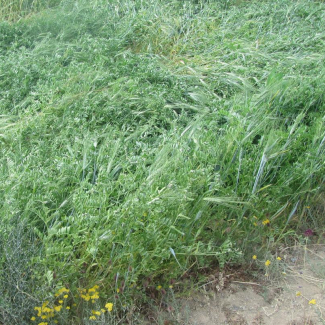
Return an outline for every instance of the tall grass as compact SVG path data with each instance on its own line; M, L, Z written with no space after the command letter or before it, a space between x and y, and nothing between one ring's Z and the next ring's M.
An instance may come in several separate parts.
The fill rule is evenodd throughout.
M33 13L38 12L43 9L48 8L52 8L50 7L57 6L62 0L1 0L0 13L0 18L5 20L14 21Z
M325 22L325 4L312 1L215 2L211 1L98 1L62 1L59 6L11 23L5 20L0 23L0 167L0 235L4 238L13 231L8 224L15 219L32 238L33 256L29 258L40 269L27 279L31 282L29 295L37 300L50 299L56 288L67 285L73 290L99 284L102 294L113 299L117 310L131 310L131 301L144 301L146 294L157 298L161 294L155 289L158 284L167 287L169 282L212 264L242 263L246 254L273 248L277 244L300 236L311 225L322 233L323 221L312 209L306 210L324 189L324 154ZM6 289L2 315L11 314L14 307L12 291ZM33 311L33 305L23 318L11 320L12 324L28 323ZM75 323L87 322L78 309L73 315ZM22 252L30 246L21 244Z

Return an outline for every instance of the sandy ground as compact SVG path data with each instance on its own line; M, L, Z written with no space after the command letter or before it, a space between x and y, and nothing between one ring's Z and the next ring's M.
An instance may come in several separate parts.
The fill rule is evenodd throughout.
M252 280L231 278L217 273L208 285L202 287L200 293L182 301L179 311L176 324L197 325L210 325L214 324L223 325L247 324L258 325L308 325L325 324L325 245L315 245L309 248L303 247L293 249L288 253L284 252L284 256L281 262L284 268L285 276L280 269L273 277L256 278Z

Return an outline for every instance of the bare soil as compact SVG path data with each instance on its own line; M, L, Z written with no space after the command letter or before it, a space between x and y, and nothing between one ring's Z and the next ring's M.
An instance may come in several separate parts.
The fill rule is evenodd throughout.
M325 245L314 245L310 248L302 247L284 251L281 266L273 275L269 276L262 274L258 277L249 279L235 278L229 275L217 274L211 277L211 281L201 288L200 292L189 298L181 300L176 317L178 322L164 322L164 324L209 325L215 324L222 325L294 325L312 325L325 324Z

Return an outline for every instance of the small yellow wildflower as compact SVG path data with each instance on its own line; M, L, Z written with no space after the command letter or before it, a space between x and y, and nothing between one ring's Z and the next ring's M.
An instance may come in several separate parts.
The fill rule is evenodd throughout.
M81 295L81 296L85 301L89 301L90 300L90 296L88 294L86 295Z
M58 305L57 307L55 304L54 309L55 311L60 312L61 308L62 310L62 305Z
M104 313L107 311L105 309L101 309L101 312Z
M92 314L95 315L99 315L97 316L101 315L101 312L99 311L92 310Z
M74 307L78 305L76 304L75 302L72 306Z
M95 303L95 300L92 300L92 303Z
M44 307L43 309L42 307L42 311L46 313L50 313L53 312L53 309L52 309L48 307Z
M42 322L37 325L48 325L48 322Z
M172 289L173 287L173 285L169 285L169 288Z
M257 258L256 254L255 256L254 254L252 257L253 260L256 260Z
M96 320L96 316L90 316L89 319L92 320Z
M66 308L67 310L71 310L69 309L72 307L68 306Z
M296 297L297 297L301 296L301 292L299 291L296 292Z
M112 311L113 307L113 303L106 303L105 307L110 313Z
M95 295L90 296L90 299L99 299L99 297L98 293L93 294Z
M160 285L159 285L157 286L157 290L159 290L163 287Z
M281 261L283 259L281 257L277 257L277 260Z
M63 298L67 299L68 297L68 295L64 295Z
M57 301L61 304L63 304L63 300L61 300Z
M92 292L96 292L96 289L94 288L90 288L88 291L89 293Z
M309 301L310 306L311 305L315 305L316 303L316 299L313 299Z
M270 260L268 260L265 262L265 266L267 266L267 267L271 264Z
M63 293L65 292L68 293L70 292L70 290L64 287L64 288L59 289L55 295L57 297Z
M306 206L307 209L310 209L310 206Z
M41 318L43 319L47 319L49 317L46 315L42 315Z
M119 287L118 289L117 287L116 292L119 293L120 291Z
M264 225L270 224L270 220L269 219L265 219L262 223Z
M256 227L258 224L255 222L252 224Z
M35 316L31 317L31 321L35 321L37 319L34 317Z

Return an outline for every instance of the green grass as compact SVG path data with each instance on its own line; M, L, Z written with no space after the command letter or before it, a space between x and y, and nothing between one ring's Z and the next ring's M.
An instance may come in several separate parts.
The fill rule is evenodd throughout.
M35 306L46 299L51 300L57 288L68 285L74 293L77 288L89 288L98 283L103 300L113 300L116 321L130 314L131 306L143 304L150 295L159 301L161 293L156 286L168 287L170 281L179 280L182 275L199 273L200 268L218 264L244 263L245 257L257 252L271 251L279 244L285 244L294 237L298 239L309 226L322 236L324 225L317 203L324 188L325 104L325 5L315 1L218 1L76 1L63 1L30 8L29 15L18 6L0 14L0 208L1 265L0 280L0 324L29 324ZM59 321L63 324L87 324L89 317L81 311L82 301L78 309ZM21 250L13 249L15 238L21 238ZM13 260L22 260L21 253L28 260L13 267ZM18 291L15 280L18 273L23 288Z

